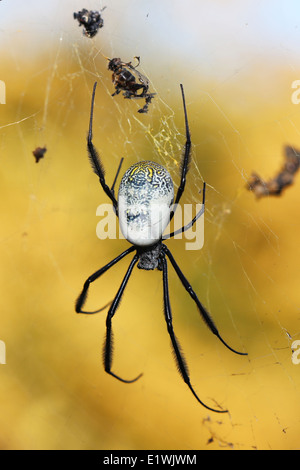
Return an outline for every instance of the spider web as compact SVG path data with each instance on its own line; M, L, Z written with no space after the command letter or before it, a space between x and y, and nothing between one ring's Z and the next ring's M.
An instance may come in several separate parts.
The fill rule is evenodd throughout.
M300 122L298 105L292 101L292 83L299 78L299 8L294 1L235 2L179 1L73 1L31 2L1 2L2 81L6 84L6 104L0 104L1 206L2 229L1 244L1 302L0 339L6 347L6 364L0 364L1 384L1 448L84 449L294 449L299 446L299 366L293 359L294 340L300 340L298 279L299 273L299 176L281 197L258 200L245 187L252 170L267 179L274 176L283 162L284 144L300 149ZM193 146L191 164L183 203L201 203L202 182L206 180L205 242L202 251L185 251L184 240L169 240L168 247L215 321L222 336L233 348L249 352L247 357L233 355L205 328L191 299L169 267L174 328L188 362L192 384L201 399L210 406L228 408L231 413L221 416L208 412L197 404L174 367L162 309L162 273L135 270L114 319L115 349L113 369L128 379L143 371L143 379L130 387L113 380L102 370L101 351L105 328L105 312L94 316L75 316L74 302L86 277L127 248L126 240L100 240L96 237L97 205L108 202L90 168L85 150L93 81L98 81L94 119L94 142L101 155L108 183L112 182L121 157L125 157L122 171L138 160L154 160L167 167L178 186L181 157L185 140L184 120L179 84L184 83ZM156 93L146 116L138 113L141 102L111 96L114 90L105 57L120 57L126 62L141 56L140 72L150 79L150 90ZM88 302L98 308L113 298L129 264L129 257L93 285ZM83 8L101 10L105 25L92 40L85 37L72 15ZM32 152L37 146L48 148L43 158L36 164Z

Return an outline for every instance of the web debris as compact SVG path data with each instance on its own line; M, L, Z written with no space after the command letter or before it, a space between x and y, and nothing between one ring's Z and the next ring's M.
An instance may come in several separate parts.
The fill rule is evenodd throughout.
M44 158L44 154L46 153L47 149L46 147L40 148L42 147L38 147L32 152L35 158L36 163L38 163L40 159Z
M76 13L76 12L73 13L73 17L78 20L80 28L83 25L83 35L89 38L93 38L104 25L104 22L101 16L102 11L107 7L103 7L100 11L96 11L84 9Z
M283 191L288 187L293 184L295 175L298 171L300 164L300 151L295 149L290 146L284 147L285 161L281 169L277 175L273 178L267 181L263 180L257 173L253 172L247 184L247 189L253 192L258 199L262 197L271 195L280 196Z
M126 63L119 58L107 59L109 60L108 69L112 71L112 80L115 87L115 92L111 95L114 96L123 91L123 97L129 99L141 99L145 98L145 105L137 111L140 113L147 113L148 111L149 105L156 93L148 93L149 87L149 82L148 78L141 74L137 69L140 63L140 57L136 56L133 58L137 59L137 65L133 66L131 61ZM135 80L137 76L139 83Z

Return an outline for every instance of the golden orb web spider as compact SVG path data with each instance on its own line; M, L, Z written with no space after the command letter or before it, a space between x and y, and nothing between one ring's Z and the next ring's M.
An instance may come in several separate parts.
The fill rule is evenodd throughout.
M170 251L162 241L185 231L192 226L204 211L205 199L205 182L203 188L203 203L201 209L189 224L163 237L163 232L174 215L176 206L179 202L184 191L191 154L191 141L183 86L180 84L185 122L186 139L181 166L181 178L173 207L174 195L174 189L172 179L169 173L163 166L149 161L139 162L131 166L125 173L121 181L118 194L118 201L115 197L114 187L121 167L122 159L119 166L111 189L105 181L104 169L98 153L92 142L92 130L96 82L93 89L91 105L89 130L87 140L88 153L93 170L99 178L102 188L112 202L116 215L119 219L121 229L124 236L132 245L114 259L93 274L85 281L82 291L77 299L75 308L77 313L92 314L99 312L104 308L93 311L82 310L87 298L89 286L109 269L130 253L136 251L118 291L110 306L106 320L106 334L103 353L104 367L106 372L117 379L125 383L132 383L139 379L142 374L130 380L125 380L111 371L113 354L112 347L112 319L118 307L128 281L136 263L138 268L148 270L158 269L162 271L163 285L164 315L179 371L183 379L199 403L211 411L223 413L229 410L215 409L210 407L201 401L191 384L187 365L174 332L173 326L168 283L168 274L167 257L171 263L182 284L196 304L202 318L213 334L231 351L240 355L247 355L247 353L238 352L229 346L220 335L210 315L198 298L192 287L182 272Z

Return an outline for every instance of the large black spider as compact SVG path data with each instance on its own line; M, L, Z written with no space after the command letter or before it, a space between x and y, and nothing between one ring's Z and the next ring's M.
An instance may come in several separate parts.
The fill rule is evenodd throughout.
M217 412L226 412L227 410L211 408L202 402L192 387L187 366L173 328L168 283L168 276L167 257L171 263L182 284L196 304L202 318L211 331L228 349L237 354L246 355L231 348L220 335L210 315L198 298L192 287L182 272L170 251L162 241L185 231L192 226L204 211L205 197L205 183L203 187L203 200L202 208L189 224L163 237L164 230L173 217L176 207L179 202L184 191L190 158L191 142L183 86L181 85L186 134L186 139L181 168L181 179L173 207L174 193L173 182L168 172L163 166L149 161L136 163L126 171L121 181L118 194L118 202L115 197L114 186L120 170L120 164L111 189L105 181L104 170L99 155L92 142L92 128L95 93L97 84L95 82L92 97L89 130L87 140L88 154L94 171L99 178L102 188L112 202L116 214L119 218L120 225L123 235L132 245L114 259L93 274L85 281L83 289L76 302L76 313L93 314L103 309L92 311L83 310L90 284L96 280L109 269L130 253L135 253L119 289L109 308L106 320L106 335L103 358L105 371L122 382L131 383L139 379L142 374L131 380L126 380L112 372L112 319L120 303L122 295L135 265L141 269L150 270L157 269L162 271L163 283L164 315L179 371L183 379L197 400L207 409Z

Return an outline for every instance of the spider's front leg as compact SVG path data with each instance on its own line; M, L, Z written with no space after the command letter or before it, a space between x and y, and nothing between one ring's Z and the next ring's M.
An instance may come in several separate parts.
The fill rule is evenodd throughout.
M188 119L184 91L182 83L180 85L182 96L183 106L185 122L186 140L184 148L184 152L183 157L181 164L181 177L180 184L178 188L174 204L175 209L179 202L184 191L186 182L186 177L189 167L191 156L191 140ZM175 210L172 210L170 216L170 221L173 218Z
M95 82L93 89L91 104L90 119L89 130L87 140L87 145L88 153L93 170L98 175L100 183L104 191L111 200L115 210L116 214L118 213L118 205L113 193L107 184L106 185L104 168L101 161L98 153L92 142L93 134L92 135L94 105L97 82Z

